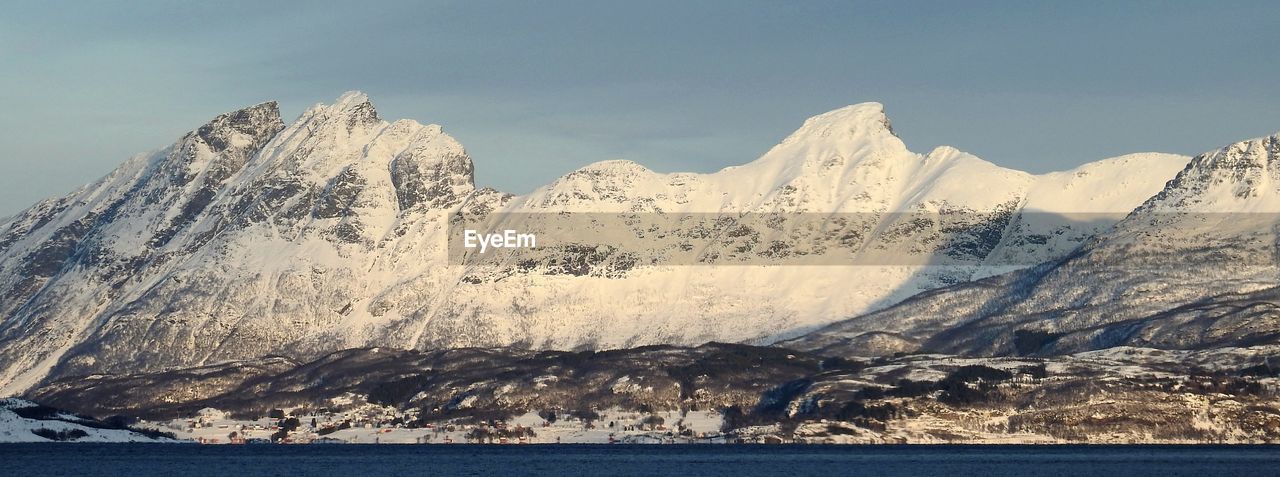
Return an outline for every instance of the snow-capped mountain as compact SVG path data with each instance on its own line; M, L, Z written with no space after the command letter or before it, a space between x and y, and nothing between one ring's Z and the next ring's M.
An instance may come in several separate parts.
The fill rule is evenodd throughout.
M657 343L694 344L712 340L764 342L787 337L894 303L920 292L1062 256L1099 231L1160 190L1188 158L1159 154L1132 155L1041 176L1005 169L946 146L915 154L896 136L879 103L864 103L818 115L756 161L710 174L660 174L625 160L594 163L520 197L473 185L471 158L440 126L380 119L364 94L348 92L331 105L316 105L286 126L273 102L221 115L162 150L134 157L107 176L65 197L42 202L0 223L0 394L22 391L50 376L167 369L279 354L302 358L361 345L427 349L444 347L613 348ZM506 255L461 263L453 259L449 236L462 215L536 226L527 217L549 214L628 214L670 225L664 229L591 231L563 236L517 261ZM691 238L704 238L710 229L718 259L683 262L672 257ZM806 226L775 229L742 219L782 213ZM825 266L796 265L798 256L832 258ZM1103 213L1087 221L1052 219L1073 213ZM680 222L690 217L718 217L714 225Z
M1280 263L1276 256L1280 218L1280 134L1241 142L1197 156L1161 190L1108 231L1093 238L1067 257L1011 274L935 290L878 312L841 322L787 344L805 349L827 349L869 354L918 349L987 355L1018 354L1062 354L1124 345L1172 349L1194 349L1274 343L1280 336Z

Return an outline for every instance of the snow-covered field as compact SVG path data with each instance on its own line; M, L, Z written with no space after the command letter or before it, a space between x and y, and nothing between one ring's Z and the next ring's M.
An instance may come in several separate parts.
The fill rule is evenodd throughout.
M104 429L103 423L62 412L44 412L34 403L18 399L0 399L0 443L37 442L50 442L54 441L77 442L175 442L167 440L159 440L125 429ZM22 414L33 416L25 418Z

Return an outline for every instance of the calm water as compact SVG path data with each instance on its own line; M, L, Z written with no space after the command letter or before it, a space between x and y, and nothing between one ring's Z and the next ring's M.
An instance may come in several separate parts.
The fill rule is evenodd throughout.
M946 475L1037 476L1105 475L1110 477L1171 476L1280 475L1280 447L1082 446L741 446L726 445L684 446L487 446L452 445L434 446L365 446L343 445L281 446L267 445L227 446L131 444L0 444L0 475L80 475L193 476L204 475L264 476L269 475L344 475L358 477L413 475L596 475L625 476L700 475L744 477L754 476L853 475L896 476Z

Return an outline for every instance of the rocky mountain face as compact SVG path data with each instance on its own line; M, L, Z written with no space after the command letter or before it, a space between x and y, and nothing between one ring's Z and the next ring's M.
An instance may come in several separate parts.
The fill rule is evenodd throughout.
M338 407L354 399L401 409L429 409L428 419L507 417L512 410L565 409L579 411L616 407L628 409L676 409L683 405L707 410L755 404L759 393L819 370L821 358L778 348L717 343L693 347L654 346L608 351L549 351L469 349L421 351L374 348L342 350L303 364L273 357L156 373L134 373L59 380L41 388L32 398L50 405L70 405L80 411L100 415L129 415L157 420L186 416L205 408L216 408L244 416L266 415L269 410L302 407Z
M1004 169L947 146L913 154L896 135L879 104L863 103L816 116L758 160L710 174L660 174L623 160L592 164L521 197L474 186L472 161L460 144L434 125L382 120L366 96L350 92L331 105L316 105L286 126L273 102L218 116L165 149L134 157L107 176L65 197L42 202L0 223L0 394L18 393L48 379L102 373L154 372L280 355L306 361L342 349L373 346L428 350L475 346L538 349L611 349L653 344L693 345L709 341L770 342L891 305L920 292L1005 272L1064 256L1160 190L1187 158L1149 153L1106 160L1071 171L1038 176ZM536 249L461 259L452 235L465 219L547 229L539 214L605 223L549 235ZM1245 171L1243 178L1264 191L1266 175Z
M787 344L801 348L875 355L887 351L935 350L972 355L1051 355L1101 349L1124 345L1166 349L1201 349L1274 343L1280 335L1280 295L1276 254L1277 228L1280 223L1280 169L1280 135L1240 142L1197 156L1161 190L1109 230L1094 237L1066 257L1006 275L931 291L892 307L834 325Z

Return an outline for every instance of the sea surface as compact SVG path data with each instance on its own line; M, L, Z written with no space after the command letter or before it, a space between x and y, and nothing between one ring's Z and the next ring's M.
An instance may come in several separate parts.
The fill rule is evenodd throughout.
M322 445L297 446L277 445L203 446L190 444L8 444L0 445L0 475L30 476L95 475L126 476L192 476L215 475L250 476L335 475L358 477L417 475L463 476L474 475L661 476L674 475L736 476L969 476L1066 476L1103 475L1111 477L1170 476L1255 476L1280 475L1280 446L888 446L622 445Z

